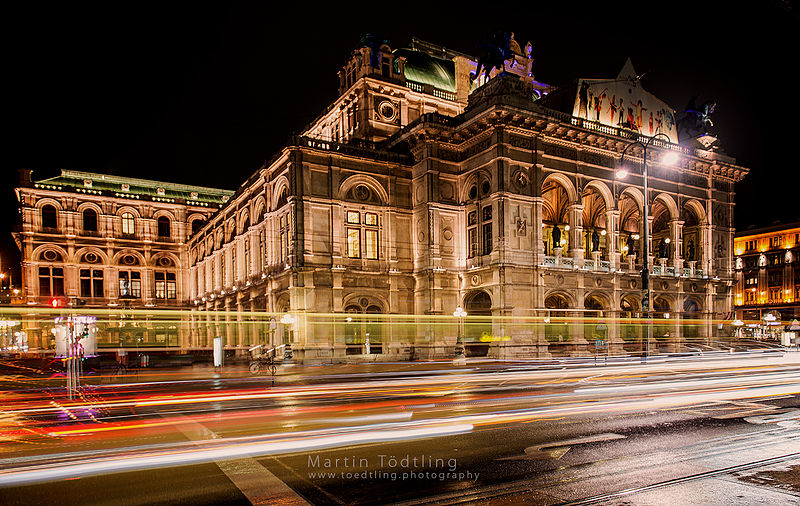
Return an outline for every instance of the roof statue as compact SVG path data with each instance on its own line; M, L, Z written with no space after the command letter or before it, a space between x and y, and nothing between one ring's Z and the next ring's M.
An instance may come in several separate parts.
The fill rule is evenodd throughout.
M515 65L514 53L521 54L518 42L514 41L512 32L506 32L496 31L491 34L489 41L478 46L479 53L476 72L470 74L470 81L473 81L479 77L482 69L489 80L491 71L495 68L505 73L505 60L512 59L511 66Z
M390 41L380 35L371 33L367 33L361 38L360 43L361 47L367 47L371 49L371 58L370 65L373 67L379 67L379 50L382 45L388 45Z
M696 104L697 97L693 97L687 105L684 112L678 120L677 124L679 137L683 140L693 140L698 142L703 148L708 149L713 147L717 140L715 136L710 133L710 127L714 126L711 116L715 109L716 105L715 101L709 100L698 107Z

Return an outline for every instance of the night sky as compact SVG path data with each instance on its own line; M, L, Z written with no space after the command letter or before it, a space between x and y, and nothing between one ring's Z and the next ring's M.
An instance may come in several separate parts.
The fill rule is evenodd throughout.
M699 101L716 100L715 129L725 151L752 172L737 188L736 227L800 219L798 161L796 157L799 81L794 77L800 52L800 19L795 1L662 3L643 8L642 3L597 2L551 7L552 2L487 2L482 10L457 1L428 11L430 2L384 2L394 9L368 4L292 2L290 7L277 8L264 2L257 6L225 3L212 8L200 2L183 5L109 2L92 6L28 4L5 10L4 117L7 130L3 174L9 192L3 202L0 232L4 268L16 259L10 231L16 217L16 200L11 192L18 168L51 169L66 168L234 189L277 150L291 134L299 131L337 97L337 72L365 32L381 33L396 48L405 46L413 35L472 55L491 29L514 30L518 43L533 42L536 80L557 85L575 78L614 78L629 55L646 88L680 112L694 95Z

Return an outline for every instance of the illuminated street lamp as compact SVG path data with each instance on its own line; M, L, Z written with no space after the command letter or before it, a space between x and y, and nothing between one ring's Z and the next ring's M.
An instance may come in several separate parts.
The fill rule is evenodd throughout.
M457 318L457 341L455 351L455 355L457 359L465 355L465 350L462 341L461 328L463 320L467 315L467 312L459 305L453 313L453 316Z
M642 255L642 305L643 313L650 317L651 303L651 293L649 281L649 223L648 219L649 213L647 151L655 139L662 137L668 143L672 142L665 133L658 133L644 141L636 140L626 146L622 153L620 161L620 168L616 173L616 177L621 179L627 176L628 172L623 163L627 152L633 146L638 145L643 149L642 160L642 168L643 188L644 192L642 225L643 231L643 242L641 247ZM663 165L675 165L679 159L678 153L667 150L660 160ZM645 362L649 352L649 343L652 332L651 326L648 323L644 357Z

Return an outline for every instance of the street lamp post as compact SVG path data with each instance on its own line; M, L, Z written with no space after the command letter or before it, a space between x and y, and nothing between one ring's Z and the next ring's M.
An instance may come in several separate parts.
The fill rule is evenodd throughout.
M459 305L453 313L453 316L457 318L457 341L455 351L455 355L457 359L465 355L465 350L462 341L461 329L462 325L463 318L467 316L467 312Z
M643 242L641 247L642 255L642 268L641 272L642 282L642 309L648 319L646 335L646 340L643 361L646 361L649 354L649 342L652 334L651 321L651 292L649 280L649 219L649 200L647 158L647 151L653 141L661 137L668 143L672 142L665 133L658 133L648 138L645 142L638 140L633 141L623 150L620 161L620 167L615 176L620 179L624 178L628 173L623 164L625 156L630 148L638 144L642 149L642 171L644 198L643 203L643 215L642 222ZM668 151L662 159L662 164L673 165L678 161L677 154L673 151Z
M281 318L280 322L285 325L289 332L288 341L285 345L284 352L284 359L288 360L293 358L293 353L292 346L294 339L293 331L294 332L293 326L297 319L292 315L286 312Z

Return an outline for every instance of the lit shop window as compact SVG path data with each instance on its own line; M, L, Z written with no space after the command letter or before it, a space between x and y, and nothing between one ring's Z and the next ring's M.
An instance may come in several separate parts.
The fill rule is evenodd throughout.
M347 256L351 258L364 258L373 260L378 259L379 232L378 217L376 213L353 211L347 211L346 216L346 226Z

